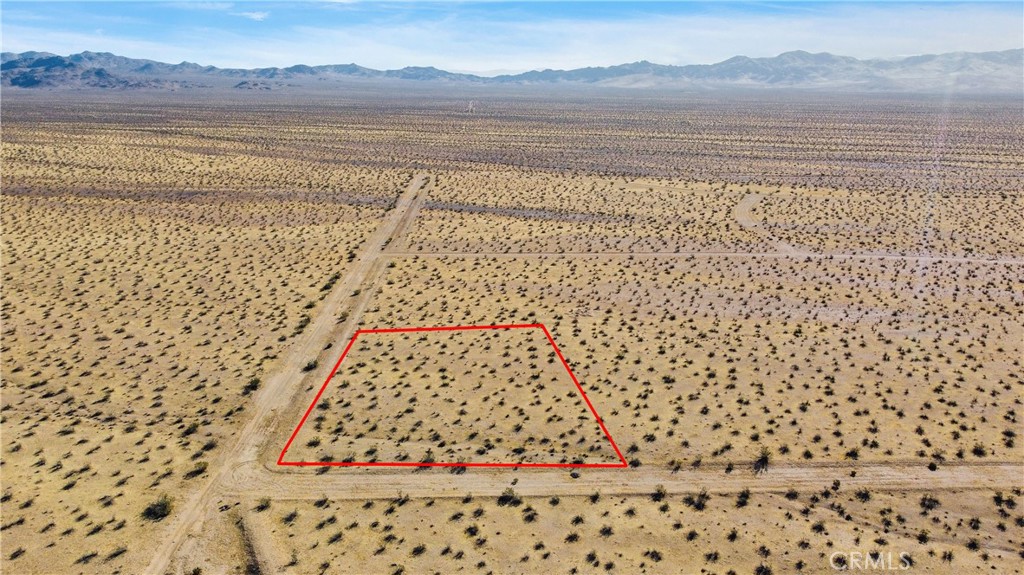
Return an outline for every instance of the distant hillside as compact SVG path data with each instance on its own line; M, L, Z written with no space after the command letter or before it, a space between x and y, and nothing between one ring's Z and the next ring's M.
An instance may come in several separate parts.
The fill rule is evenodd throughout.
M197 89L221 86L242 90L274 90L300 87L306 83L348 79L393 80L491 85L590 85L629 88L774 88L896 92L1024 93L1024 49L996 52L939 54L893 59L864 60L825 53L787 52L772 58L734 57L716 64L679 66L661 65L645 61L606 67L592 67L570 70L546 70L491 77L454 73L431 67L410 67L394 70L376 70L352 64L315 66L297 65L283 68L229 69L188 63L170 64L103 53L84 52L66 57L43 52L3 53L0 59L0 86L30 89Z

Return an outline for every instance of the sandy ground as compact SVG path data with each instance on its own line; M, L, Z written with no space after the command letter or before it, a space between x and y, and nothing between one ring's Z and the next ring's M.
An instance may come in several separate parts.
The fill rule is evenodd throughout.
M498 117L454 118L441 104L427 111L377 117L372 107L322 111L339 125L306 126L305 109L283 106L274 114L293 128L276 132L243 122L187 121L170 133L69 129L62 116L5 133L5 165L3 572L233 573L753 573L826 572L867 555L916 572L1022 572L1024 461L1019 447L1024 256L1020 228L1019 150L1005 150L1007 117L986 102L950 121L956 170L879 167L863 159L832 169L817 140L776 122L836 122L831 112L804 121L772 103L771 126L752 128L747 104L724 126L661 150L644 118L676 123L679 113L655 108L579 143L543 130L565 111L540 105L511 124ZM275 465L285 442L357 328L538 322L547 326L629 464L621 470L292 468ZM461 340L427 342L452 354L442 361L411 344L369 341L342 375L378 395L332 395L322 420L297 442L313 458L402 449L417 460L433 449L479 457L469 426L452 427L452 417L471 417L491 445L522 433L563 436L556 449L532 457L574 458L594 451L566 439L583 433L579 415L544 421L548 404L580 402L516 383L550 365L532 341L498 344L509 356L499 362ZM922 153L912 136L884 136L865 128L851 138L911 167ZM433 385L467 385L475 408L461 415ZM801 143L775 157L758 152L763 131ZM142 509L162 494L171 494L174 509L161 520L139 520ZM562 165L641 166L630 176L558 168ZM400 430L412 394L425 423ZM458 143L446 139L453 122L475 125ZM686 178L646 175L677 164L689 170ZM690 145L716 150L716 159L678 154ZM531 424L516 432L511 414L528 413ZM861 112L898 123L887 108ZM973 149L998 159L971 164ZM537 149L516 142L551 136Z

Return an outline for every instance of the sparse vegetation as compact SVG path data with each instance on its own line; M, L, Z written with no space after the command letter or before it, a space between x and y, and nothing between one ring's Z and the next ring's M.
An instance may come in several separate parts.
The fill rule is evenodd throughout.
M475 114L459 114L461 94L364 100L356 90L339 102L183 102L170 93L155 101L90 101L56 93L32 102L3 89L3 346L4 572L142 572L170 518L230 459L241 430L280 392L279 425L253 467L266 465L322 382L280 383L284 364L311 372L334 362L343 346L316 329L543 322L630 463L630 470L577 470L557 476L577 489L540 498L525 487L461 498L321 499L274 501L256 489L216 500L194 550L218 570L217 557L237 557L229 516L243 516L273 564L295 572L641 572L820 572L841 544L885 551L914 549L914 571L1012 572L1024 527L1015 487L900 491L868 482L864 471L893 462L940 478L969 467L1019 461L1021 356L1020 119L1015 101L869 97L832 100L678 94L630 102L482 95ZM542 333L506 332L359 339L295 442L295 457L315 461L619 461ZM414 173L432 178L422 204L402 217L382 248L369 245ZM791 468L830 469L828 479L785 492L756 487ZM465 484L489 475L461 467L418 474ZM643 479L630 495L593 479L604 472ZM305 469L286 469L306 482L341 477L347 470L325 467L321 477ZM378 251L362 282L349 279L371 247ZM226 481L241 481L257 471L239 465ZM682 489L673 478L712 478ZM938 125L943 126L941 161L935 160Z

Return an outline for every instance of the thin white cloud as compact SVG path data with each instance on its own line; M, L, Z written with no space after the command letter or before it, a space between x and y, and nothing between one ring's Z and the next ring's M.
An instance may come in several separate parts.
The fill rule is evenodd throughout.
M242 12L231 12L232 15L238 16L249 19L255 21L264 21L271 13L264 11L244 11Z
M233 8L234 4L230 2L172 2L165 5L176 8L194 10L203 10L226 11Z
M306 44L336 48L308 52L283 40L273 44L281 58L299 57L298 48L305 54L319 54L319 60L352 61L377 68L411 65L432 65L448 69L471 70L562 68L609 65L644 60L665 64L715 63L736 55L764 57L798 49L867 58L880 58L957 51L986 51L1022 47L1021 23L1004 5L943 6L931 5L906 5L899 10L886 6L856 5L775 15L744 13L719 13L684 16L649 15L622 20L581 20L559 19L466 22L455 19L389 24L385 29L375 23L341 29L307 26L294 29Z
M27 10L11 9L5 7L3 11L3 17L9 21L51 21L56 20L51 16L40 14Z
M42 51L65 55L86 51L111 52L115 54L174 63L185 60L194 61L195 53L190 49L181 50L161 42L145 40L122 38L106 35L101 37L90 33L66 32L40 28L5 25L2 41L2 50L11 52Z

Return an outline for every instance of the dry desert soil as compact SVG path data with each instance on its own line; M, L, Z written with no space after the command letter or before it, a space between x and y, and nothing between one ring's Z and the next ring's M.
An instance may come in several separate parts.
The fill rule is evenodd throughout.
M721 95L593 92L383 91L356 85L343 95L223 94L203 97L155 93L5 93L2 111L2 413L0 569L10 574L601 573L775 574L864 568L913 573L1020 573L1024 564L1024 370L1024 126L1018 100L740 93ZM541 325L545 328L387 333L396 327ZM514 467L426 466L500 462ZM400 462L404 467L349 464Z

